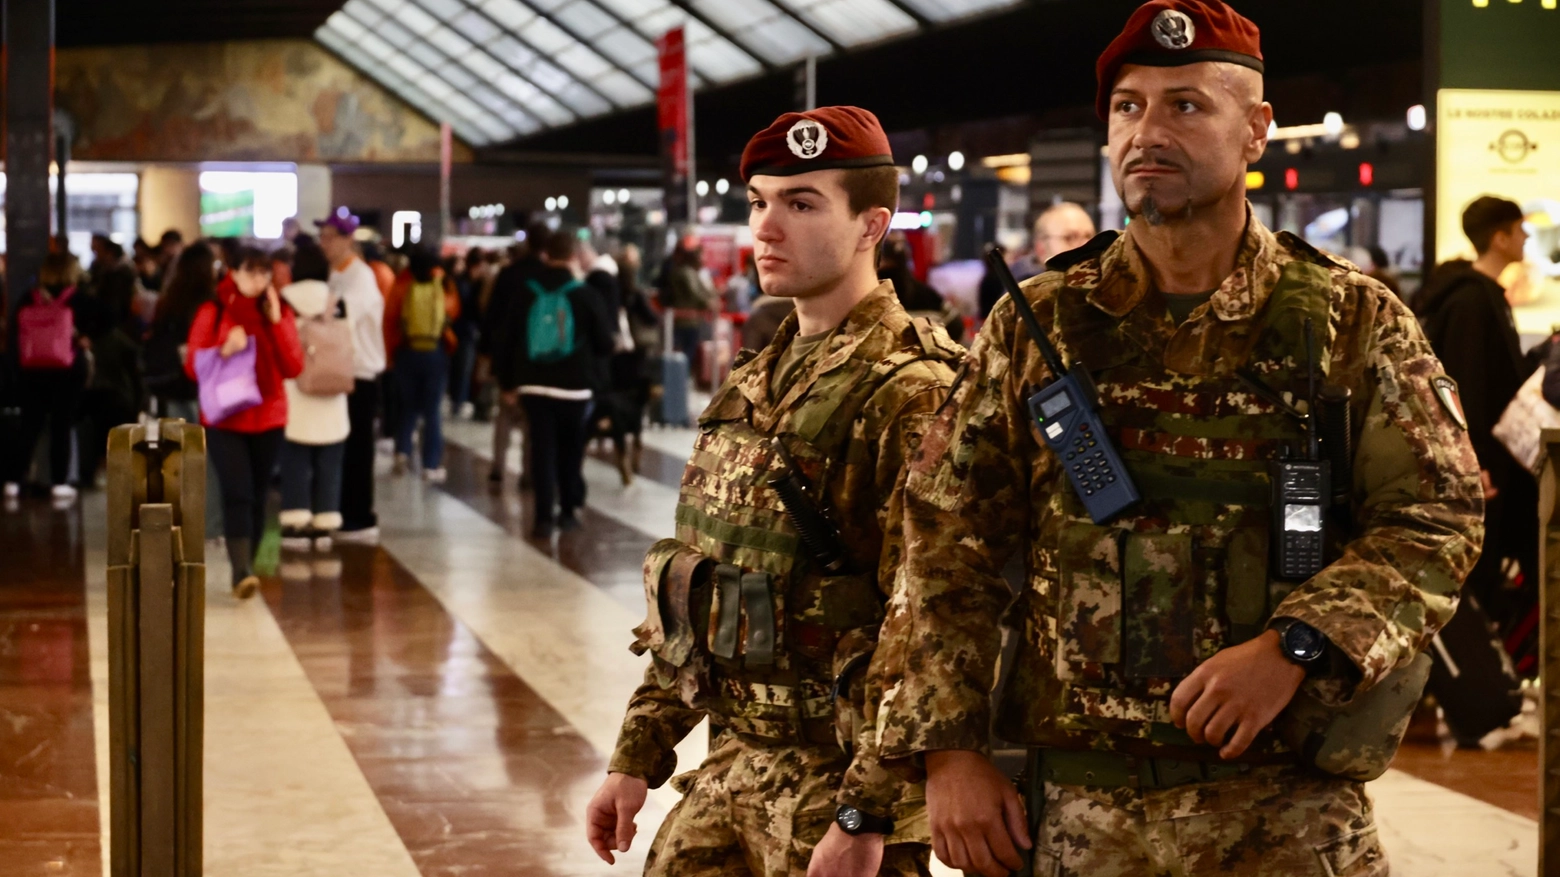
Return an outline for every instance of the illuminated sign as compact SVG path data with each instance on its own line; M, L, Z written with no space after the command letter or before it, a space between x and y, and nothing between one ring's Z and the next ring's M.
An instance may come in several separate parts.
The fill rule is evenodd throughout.
M1560 313L1560 267L1550 258L1560 244L1560 174L1560 92L1496 90L1441 89L1438 96L1436 234L1436 262L1475 255L1461 227L1462 211L1475 199L1487 194L1512 200L1522 206L1532 237L1528 244L1527 263L1505 277L1521 331L1546 333Z

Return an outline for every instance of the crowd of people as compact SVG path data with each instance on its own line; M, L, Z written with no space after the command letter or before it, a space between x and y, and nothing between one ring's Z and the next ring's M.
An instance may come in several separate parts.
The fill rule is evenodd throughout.
M509 441L516 430L524 432L522 484L535 495L534 534L579 527L586 445L593 439L610 440L625 484L639 465L641 427L651 395L650 358L659 324L634 246L599 254L576 228L536 225L505 253L477 250L445 257L417 244L391 253L359 238L357 219L337 214L319 222L313 236L292 225L282 247L269 252L229 239L187 241L171 230L154 246L137 241L133 256L106 236L94 236L90 271L59 242L42 265L36 289L16 299L0 335L0 479L12 504L25 492L47 492L62 507L99 484L109 430L149 415L203 423L209 452L207 536L222 538L233 569L233 592L247 598L259 584L254 565L267 528L270 490L280 487L279 531L284 550L326 550L336 542L376 542L379 534L374 504L375 462L383 443L393 447L392 474L445 480L443 427L446 414L494 422L493 484L502 484Z

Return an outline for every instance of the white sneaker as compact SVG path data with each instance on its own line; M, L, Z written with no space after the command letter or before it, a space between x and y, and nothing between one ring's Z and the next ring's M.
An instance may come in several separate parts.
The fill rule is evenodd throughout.
M426 469L422 472L424 481L430 484L441 484L446 482L447 478L447 470L441 467L433 469Z
M8 482L4 484L3 493L5 499L15 499L20 497L20 483Z
M335 544L347 544L378 545L380 540L380 529L376 526L355 530L339 530L331 535Z
M67 484L62 484L53 486L51 493L53 499L60 502L69 502L73 501L78 497L78 493L77 489Z

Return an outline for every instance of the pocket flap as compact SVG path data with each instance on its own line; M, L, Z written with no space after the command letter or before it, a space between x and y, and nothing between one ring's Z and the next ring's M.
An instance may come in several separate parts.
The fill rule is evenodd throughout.
M646 600L646 620L634 630L636 640L632 648L638 654L650 651L667 664L680 668L686 663L696 643L695 618L698 583L706 574L704 568L714 561L695 549L675 539L663 539L652 546L645 559L643 569Z
M1125 530L1082 523L1069 523L1062 528L1056 560L1060 576L1059 640L1063 659L1076 662L1120 663L1121 658L1122 632L1122 580L1121 547Z

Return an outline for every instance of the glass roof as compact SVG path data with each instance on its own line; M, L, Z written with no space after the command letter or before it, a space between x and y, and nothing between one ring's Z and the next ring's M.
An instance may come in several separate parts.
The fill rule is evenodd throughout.
M321 44L429 117L449 124L462 139L475 146L498 143L592 117L653 103L659 74L654 40L673 27L684 26L693 89L736 81L814 57L912 34L921 28L1016 5L1024 0L350 0L315 33Z

